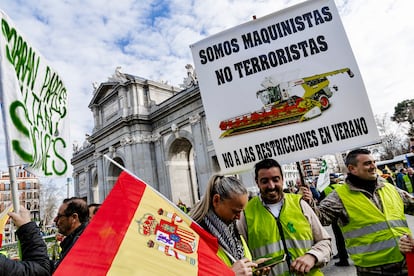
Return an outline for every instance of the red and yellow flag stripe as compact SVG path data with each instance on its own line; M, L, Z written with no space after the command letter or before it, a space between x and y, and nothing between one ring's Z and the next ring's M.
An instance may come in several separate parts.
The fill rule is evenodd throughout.
M95 216L79 239L53 275L76 275L77 271L83 275L235 275L216 255L218 247L217 240L201 228L176 206L148 185L125 172L122 172L116 184Z

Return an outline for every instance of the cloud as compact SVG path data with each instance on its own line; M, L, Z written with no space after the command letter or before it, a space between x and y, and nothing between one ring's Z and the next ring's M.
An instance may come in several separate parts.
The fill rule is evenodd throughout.
M134 1L130 0L111 1L107 0L71 1L42 0L36 1L14 1L0 0L0 7L4 10L27 39L50 63L60 74L68 88L72 141L83 141L85 133L92 133L93 117L88 105L93 93L92 83L106 81L109 76L113 74L116 67L121 66L123 72L154 80L163 80L178 86L186 75L185 64L192 63L190 45L206 37L251 20L254 15L260 17L301 2L282 0L173 0L169 1L155 0ZM382 0L384 1L335 0L364 80L374 113L392 113L395 105L405 99L412 98L411 83L413 58L410 51L414 41L411 20L411 1Z

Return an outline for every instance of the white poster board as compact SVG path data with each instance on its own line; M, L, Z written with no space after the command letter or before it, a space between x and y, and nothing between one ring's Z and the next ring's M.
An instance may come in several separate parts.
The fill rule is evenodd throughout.
M323 160L322 163L321 169L320 169L317 181L316 187L320 193L321 192L325 189L325 188L329 186L330 182L330 175L329 173L327 164L325 160Z
M0 50L1 61L0 66L0 91L8 160L8 166L27 165L27 170L39 177L50 176L62 176L67 174L69 165L69 131L67 90L61 78L54 69L50 67L46 59L35 49L29 43L23 35L14 25L7 15L0 11L1 23Z
M378 143L379 136L363 81L334 2L330 0L315 0L305 2L286 9L232 28L193 44L191 48L203 103L206 113L209 129L222 172L232 173L251 169L256 162L265 158L273 158L282 163L288 163L338 152L361 146Z

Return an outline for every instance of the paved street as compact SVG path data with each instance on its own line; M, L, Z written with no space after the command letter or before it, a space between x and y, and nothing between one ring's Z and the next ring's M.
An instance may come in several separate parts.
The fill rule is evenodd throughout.
M332 259L328 265L328 266L322 269L323 273L327 276L335 275L336 276L356 276L356 272L355 268L352 264L352 262L349 258L351 265L352 266L346 267L337 267L333 264L339 260L336 260ZM414 216L407 215L407 221L412 232L413 230L414 232ZM334 239L332 243L333 247L333 251L334 255L337 253ZM327 227L328 232L330 233L333 238L334 236L332 232L331 227Z

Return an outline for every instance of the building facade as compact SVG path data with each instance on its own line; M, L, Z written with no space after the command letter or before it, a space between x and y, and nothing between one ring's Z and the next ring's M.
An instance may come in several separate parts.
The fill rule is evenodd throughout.
M72 161L75 196L86 197L89 203L96 202L102 202L112 188L123 167L130 171L160 192L176 204L180 200L189 206L199 200L201 193L205 188L211 174L219 170L211 140L209 136L202 101L194 75L189 71L188 76L184 79L187 84L185 89L177 88L162 82L157 82L121 73L118 67L114 75L105 82L96 87L89 107L92 111L94 119L94 128L82 146L74 145ZM119 166L109 160L114 160Z
M319 175L319 172L321 168L322 162L322 158L309 158L311 159L302 160L301 163L303 174L305 178L313 178Z
M182 202L190 207L201 198L211 175L220 171L217 159L208 129L200 92L191 65L186 65L187 75L184 79L184 89L173 87L165 83L148 80L120 72L118 67L113 76L106 82L96 85L89 107L93 113L94 121L93 131L82 145L74 145L72 161L75 195L87 198L88 203L101 203L113 187L123 167L130 171L160 192L174 203ZM237 175L252 193L257 192L252 171ZM287 165L287 181L294 181L298 176L298 171Z
M16 180L18 191L19 204L26 207L30 212L33 220L40 222L40 198L39 194L40 190L39 179L25 170L21 167L16 167ZM12 200L10 178L9 172L2 172L0 175L0 214L4 211L10 206L12 205ZM9 221L5 226L3 234L3 243L9 243L15 241L15 237L10 233L13 233L13 224Z

